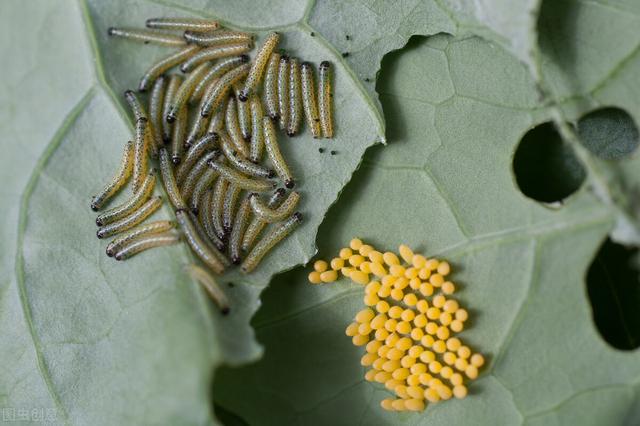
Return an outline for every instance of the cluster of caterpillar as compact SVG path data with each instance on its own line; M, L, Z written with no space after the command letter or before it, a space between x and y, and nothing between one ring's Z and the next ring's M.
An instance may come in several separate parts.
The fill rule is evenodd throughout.
M176 47L180 50L156 62L141 78L138 89L140 93L148 92L148 111L133 90L125 91L125 98L135 118L135 139L126 144L120 167L111 181L92 199L91 208L98 212L130 179L133 194L122 204L101 213L96 220L99 239L121 234L107 245L107 255L123 260L150 248L186 241L203 264L215 274L222 274L232 263L240 265L244 274L253 271L268 252L294 230L302 221L302 213L295 211L301 195L293 189L295 180L279 148L275 123L291 137L299 132L303 115L314 137L333 137L331 66L326 60L319 67L319 82L317 92L311 64L275 51L280 38L278 33L268 33L252 61L246 54L253 48L254 38L252 34L224 29L216 21L190 18L153 18L146 21L147 29L110 28L107 34L135 41ZM177 220L142 223L162 205L162 197L152 197L157 171L149 168L148 156L158 161L162 183ZM223 292L210 290L218 286L204 269L191 264L189 271L209 292L224 311L229 311ZM265 151L269 164L262 164ZM278 188L277 178L284 186ZM263 113L263 101L268 114ZM263 193L271 193L265 200ZM263 237L258 237L268 227Z
M482 354L473 352L455 334L463 331L469 314L451 295L456 291L456 285L446 278L452 270L448 262L414 253L407 245L399 245L400 258L393 252L383 253L355 238L329 263L323 260L316 261L308 279L313 284L330 283L338 279L338 272L365 287L364 303L367 307L356 314L352 323L347 326L345 332L355 346L365 346L366 352L361 359L361 365L368 368L365 374L366 381L382 383L395 396L380 401L382 409L393 411L423 411L427 402L433 403L454 398L466 398L468 382L476 379L485 361Z

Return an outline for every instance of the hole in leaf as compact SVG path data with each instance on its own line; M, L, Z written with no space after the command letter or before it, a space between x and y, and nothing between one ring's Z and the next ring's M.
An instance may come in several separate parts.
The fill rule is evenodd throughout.
M640 260L638 248L628 248L607 239L590 265L587 276L587 286L590 302L592 306L594 321L600 334L609 344L618 349L629 350L637 348L640 344L640 279Z
M572 194L579 188L585 179L585 172L570 146L563 142L561 137L552 123L544 123L528 131L523 137L515 153L513 161L513 169L519 188L525 195L538 201L549 203L560 201Z
M635 151L640 143L639 131L632 117L625 111L619 108L613 107L608 107L593 111L583 116L578 122L578 131L580 139L587 149L597 156L603 159L610 160L619 159L629 155Z

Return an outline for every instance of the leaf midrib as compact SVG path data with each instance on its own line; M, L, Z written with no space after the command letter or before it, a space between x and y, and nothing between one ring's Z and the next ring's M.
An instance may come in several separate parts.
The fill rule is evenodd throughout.
M96 92L96 87L92 86L66 116L61 125L37 162L21 197L18 221L15 266L15 271L17 284L22 310L33 345L39 372L46 386L48 392L58 412L62 414L65 424L70 424L68 415L54 387L50 371L44 359L41 342L34 325L25 282L24 255L23 256L24 239L27 223L27 211L30 199L41 174L51 157L62 142L68 131L74 124L86 106L93 98Z

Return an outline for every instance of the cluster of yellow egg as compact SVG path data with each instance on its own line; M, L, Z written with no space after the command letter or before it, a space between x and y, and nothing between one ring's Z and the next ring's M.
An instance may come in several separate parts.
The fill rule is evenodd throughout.
M422 411L427 402L434 403L454 397L461 399L467 396L467 382L478 378L478 370L485 362L482 354L474 353L454 335L464 329L468 314L451 295L456 291L455 285L446 278L451 272L450 263L416 254L406 245L399 246L400 258L393 252L381 252L355 238L329 264L322 260L316 261L308 279L313 284L329 283L338 279L338 272L365 287L364 303L367 307L356 314L353 322L345 330L355 346L367 346L360 363L367 368L365 380L383 384L397 397L381 400L383 409L394 411Z

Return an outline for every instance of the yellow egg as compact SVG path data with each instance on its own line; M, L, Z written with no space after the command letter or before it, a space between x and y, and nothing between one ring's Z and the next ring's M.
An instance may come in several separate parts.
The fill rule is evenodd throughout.
M403 384L404 382L399 380L393 379L389 379L391 380L387 380L384 384L387 389L391 391L395 391L393 390L398 386Z
M409 280L409 285L413 290L417 290L419 291L421 284L422 286L422 282L419 278L415 277Z
M437 323L433 322L429 322L425 327L425 331L429 334L431 335L435 335L437 333L438 327Z
M387 313L390 308L390 307L387 301L381 300L376 305L376 310L381 313Z
M458 338L454 337L452 337L447 340L447 348L451 351L452 351L456 352L461 346L461 342Z
M398 368L392 372L392 377L397 380L405 380L409 375L410 374L408 369L406 368Z
M375 339L381 341L385 341L387 337L388 339L389 333L386 329L383 328L381 329L376 330L375 335Z
M437 269L439 262L437 259L428 259L425 264L425 268L426 268L432 271Z
M385 252L383 255L383 259L386 264L390 266L393 265L399 265L400 263L399 259L398 258L394 253L390 252Z
M399 246L399 251L398 251L403 260L407 263L411 264L413 259L414 254L410 247L404 244L403 244Z
M432 320L437 320L438 319L440 315L440 311L439 309L435 307L432 307L428 309L426 314L428 318Z
M467 395L467 388L463 385L458 385L453 387L453 395L458 399L462 399L466 397Z
M396 347L391 347L387 353L386 358L390 360L397 361L402 360L400 359L404 356L404 352Z
M361 271L355 270L354 270L350 275L351 280L359 284L364 285L368 284L369 282L369 275Z
M399 277L404 277L405 272L405 268L403 266L395 264L391 264L389 268L389 273L394 276Z
M438 340L433 343L432 348L434 351L435 352L439 354L443 354L446 350L446 343L442 340Z
M363 243L360 239L356 238L354 238L350 241L349 245L352 250L359 250L363 244Z
M476 353L471 356L470 361L471 364L478 368L483 366L485 361L483 356L481 354L477 353Z
M378 290L377 295L381 298L385 298L389 297L392 290L392 288L391 287L383 286Z
M367 353L361 357L361 365L364 366L369 366L373 364L373 362L380 358L376 355L378 354Z
M392 402L392 406L395 411L406 411L405 400L403 399L396 399Z
M403 334L410 334L411 330L411 326L409 322L403 321L402 321L397 324L396 329L397 332Z
M416 295L412 293L411 293L404 295L403 302L408 306L414 306L417 304L418 300Z
M391 291L391 298L392 298L397 301L398 301L402 300L404 296L404 292L401 289L395 288Z
M352 337L352 343L356 346L364 346L369 340L369 339L368 335L364 335L358 334Z
M440 397L438 393L435 389L431 388L427 388L429 389L425 389L424 394L425 399L430 402L435 403L439 401Z
M465 374L469 379L474 380L478 377L478 370L476 366L472 365L468 365L466 369L465 370Z
M322 281L323 282L328 283L336 281L338 277L337 271L333 270L330 270L320 273L320 277Z
M396 330L397 322L398 321L390 317L385 323L385 329L390 332L395 332Z
M358 333L364 335L369 335L372 330L372 329L369 322L360 324L359 328L358 329Z
M339 251L339 257L345 260L350 259L348 258L354 254L350 248L344 248Z
M315 261L313 266L315 271L319 272L323 272L327 270L328 268L328 264L326 261L322 260L318 260L316 261Z
M407 337L401 337L396 343L396 348L404 352L408 350L412 345L412 343L413 343L411 339Z
M408 355L405 355L401 360L401 366L405 368L409 368L413 366L416 362L416 360L415 358Z
M433 297L431 304L435 307L439 308L443 308L446 302L446 298L442 295L435 295L437 296Z
M424 399L424 389L418 386L408 386L407 389L407 393L411 398L420 400Z
M434 374L438 374L441 371L442 367L441 363L437 361L433 361L429 363L429 371Z
M441 261L437 267L437 271L439 275L445 276L449 274L450 272L450 266L448 262L444 261L442 263Z
M444 311L450 313L455 313L459 308L458 302L454 300L447 300L444 305Z
M454 364L457 370L462 371L464 372L468 366L468 363L466 359L462 358L458 358Z
M396 387L394 390L397 396L404 399L408 399L409 397L407 393L407 387L403 385L398 385L400 386L396 386Z
M435 360L435 353L427 350L421 353L419 357L422 363L429 364Z
M388 318L385 314L377 314L371 321L371 328L375 330L380 330L378 329L384 328L384 324L386 323ZM379 301L378 304L380 303Z
M380 402L380 406L385 410L390 411L395 411L393 407L393 400L389 398L385 399L384 399Z
M421 338L421 343L424 347L428 348L432 347L432 346L435 342L434 338L430 335L424 335L422 339Z
M399 306L393 306L389 309L388 314L390 318L398 319L402 317L401 316L403 312L403 308Z
M355 254L351 256L348 259L349 264L355 267L359 267L365 260L364 257L358 254L356 256Z
M415 317L413 321L413 322L416 327L421 328L425 327L427 323L428 322L425 314L420 314L416 316Z
M430 278L431 274L431 270L427 269L426 267L422 267L419 271L418 277L422 280L426 280Z
M389 372L385 371L377 371L375 375L374 380L379 383L385 383L386 381L391 379L391 375Z
M391 348L389 346L385 345L383 345L381 341L375 340L375 341L380 343L381 345L378 350L377 353L379 356L380 357L386 357L386 356L388 352Z
M451 367L447 366L446 366L441 369L440 374L444 379L450 379L453 374L453 370Z
M427 259L422 255L418 254L414 254L412 258L412 262L411 262L416 269L420 269L424 267L426 263Z
M405 277L410 280L414 280L414 279L420 282L419 278L418 277L419 270L413 267L410 267L405 270Z
M371 341L366 345L366 349L367 353L377 353L380 347L382 347L382 343L378 341L374 340L372 341Z
M421 284L419 290L422 295L426 297L433 295L434 291L434 287L430 284L425 282Z
M426 373L427 369L427 368L426 364L416 362L410 369L411 373L420 375L421 374Z
M382 277L386 275L387 273L386 269L384 267L381 263L375 262L371 262L369 266L371 273L372 273L378 277Z
M431 375L427 373L421 373L419 376L420 382L422 385L427 386L430 382L433 379Z
M454 293L456 289L454 284L452 282L448 281L447 281L442 284L441 289L444 294L450 295Z
M381 281L382 285L388 287L392 287L397 279L398 278L391 275L386 275L382 277Z
M455 316L456 320L458 320L462 322L465 322L468 318L468 312L464 309L459 309L455 312Z
M418 358L423 351L424 353L424 349L423 347L418 345L415 345L411 347L408 352L409 356L414 358Z
M365 292L366 294L377 293L381 287L381 286L380 282L376 281L370 281L365 288Z
M368 370L365 374L364 379L370 382L374 381L375 376L377 372L378 371L371 369L373 370Z
M376 295L378 294L366 294L364 297L364 304L367 306L374 306L378 303L379 299L380 298Z
M354 322L355 323L348 324L350 325L346 328L345 332L347 336L352 337L358 334L358 330L359 324Z
M416 305L416 309L421 313L426 313L429 307L427 300L422 299L418 301Z
M450 388L445 385L444 385L437 387L436 390L442 400L447 400L451 398L452 396L452 392Z
M374 248L370 245L363 244L359 249L358 252L362 255L368 257L371 252L374 251Z
M338 257L331 259L331 268L334 270L341 270L344 266L344 259Z
M383 254L381 252L374 250L368 254L368 256L371 261L371 262L383 264L384 262Z
M417 399L413 398L411 399L405 400L405 402L404 402L406 410L416 412L423 411L425 408L425 403L421 399Z
M390 373L394 371L400 367L400 365L399 360L388 360L383 364L382 368L385 372L389 372Z
M451 352L447 352L443 354L443 359L446 364L450 365L454 365L457 359L457 355Z
M462 375L458 373L453 373L450 379L451 384L455 385L453 386L458 386L462 384L463 382L463 377Z
M394 284L394 288L398 289L403 290L407 287L408 287L409 281L404 277L399 277L395 280Z
M471 355L471 351L469 347L467 346L460 346L458 349L457 353L460 358L468 359Z
M418 386L420 385L419 374L412 373L406 380L407 384L410 386Z
M424 335L424 333L422 329L420 328L413 328L410 334L412 339L416 341L420 341Z
M429 282L435 287L440 287L444 282L444 278L439 274L432 274L429 279Z
M356 314L355 317L356 322L361 323L369 322L375 317L375 313L372 309L368 308L364 309L363 309Z
M438 327L436 335L440 340L445 341L449 338L450 334L449 329L445 326L441 326L439 327Z
M442 312L439 318L440 323L444 326L448 326L452 322L452 318L450 313L446 312Z
M315 284L320 284L322 281L320 275L320 273L316 271L315 271L308 273L308 279L310 283Z
M373 369L377 371L382 371L382 367L387 360L383 358L377 358L373 363Z

